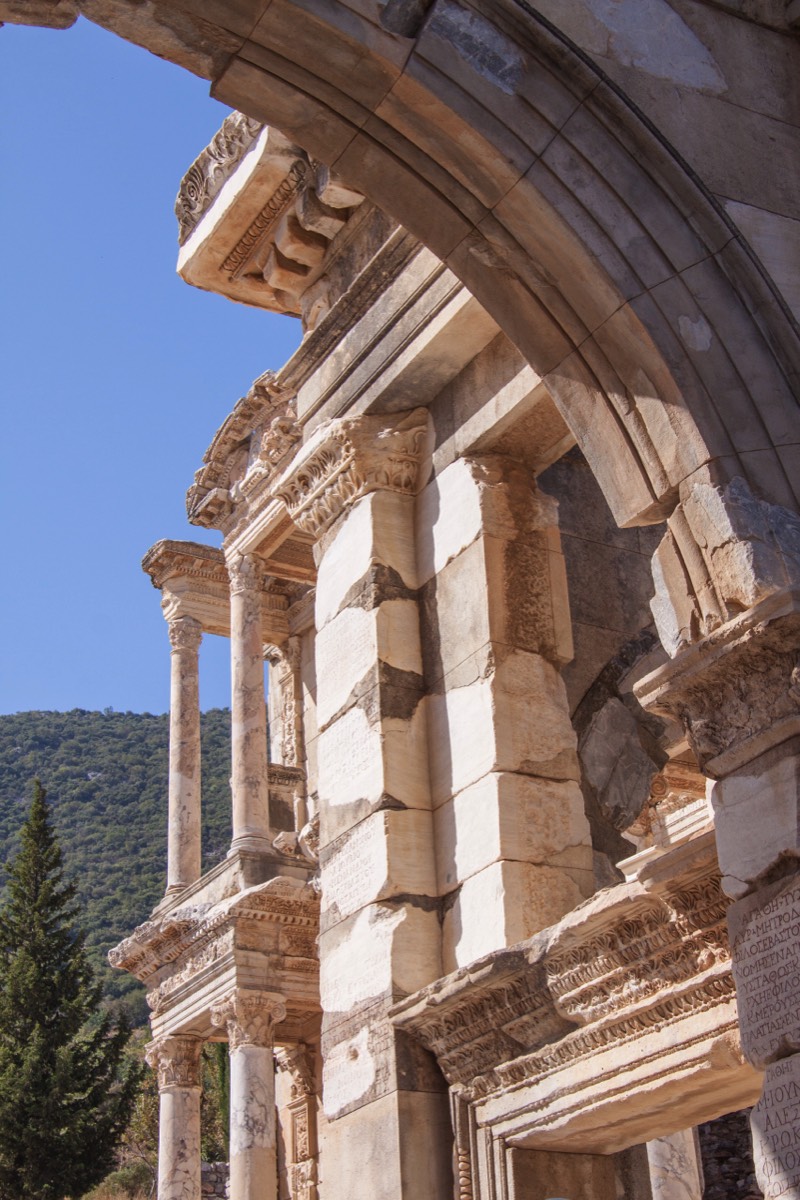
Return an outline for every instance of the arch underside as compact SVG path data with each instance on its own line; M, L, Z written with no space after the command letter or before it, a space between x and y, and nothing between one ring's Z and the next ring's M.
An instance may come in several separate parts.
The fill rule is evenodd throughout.
M580 51L519 0L485 0L469 6L436 0L415 38L394 34L381 26L381 4L299 4L291 0L226 5L184 1L135 11L125 3L84 0L85 14L212 79L212 94L229 105L278 127L421 239L460 277L544 381L597 477L618 525L646 524L665 519L696 482L720 485L739 475L757 497L796 511L798 501L796 384L798 356L797 330L734 225L664 140Z

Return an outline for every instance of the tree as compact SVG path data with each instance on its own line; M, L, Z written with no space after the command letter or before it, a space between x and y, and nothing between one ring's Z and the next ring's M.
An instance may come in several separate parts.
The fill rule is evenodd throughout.
M0 913L0 1200L61 1200L81 1195L110 1172L115 1148L129 1118L139 1080L137 1065L123 1057L131 1031L124 1019L115 1024L100 1008L101 995L87 956L84 935L74 927L78 912L74 886L64 880L61 851L52 826L44 790L36 779L32 807L21 832L21 849L8 868L8 889Z

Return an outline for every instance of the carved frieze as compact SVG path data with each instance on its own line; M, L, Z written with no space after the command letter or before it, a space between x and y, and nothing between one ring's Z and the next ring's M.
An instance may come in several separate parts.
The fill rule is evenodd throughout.
M211 142L200 154L182 180L175 205L175 212L179 226L179 244L184 243L210 206L224 184L253 145L263 127L262 123L236 111L226 117L220 129Z
M417 491L419 467L426 449L430 426L427 410L417 409L399 419L374 416L335 419L320 427L295 458L291 466L275 483L272 493L284 503L295 524L304 532L318 539L351 503L370 492L381 490L410 494Z

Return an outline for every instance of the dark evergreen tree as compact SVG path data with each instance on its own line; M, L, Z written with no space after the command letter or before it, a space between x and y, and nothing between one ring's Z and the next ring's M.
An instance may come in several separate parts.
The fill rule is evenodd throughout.
M130 1031L125 1023L115 1024L100 1009L100 990L89 964L82 934L74 928L78 913L74 886L65 881L60 848L50 822L45 793L37 779L30 813L21 833L21 849L9 867L8 891L0 913L0 1200L61 1200L80 1196L112 1169L115 1148L128 1120L139 1081L138 1067L123 1058Z

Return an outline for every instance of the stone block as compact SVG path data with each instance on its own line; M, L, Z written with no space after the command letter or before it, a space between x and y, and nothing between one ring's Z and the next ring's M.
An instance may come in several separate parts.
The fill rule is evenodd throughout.
M381 577L387 584L386 596L369 592L374 601L396 596L397 591L416 589L417 573L413 529L414 497L378 490L358 500L331 533L319 566L316 589L315 612L316 627L319 632L342 609L358 601L371 577L371 568L382 567Z
M495 950L516 944L554 923L584 900L593 888L592 871L585 872L582 888L566 870L522 862L507 861L494 863L462 883L445 915L442 936L443 969L447 972L470 963Z
M466 879L501 859L550 865L557 858L561 865L569 864L590 874L592 869L589 827L584 814L583 798L577 782L557 781L507 773L490 773L438 808L435 814L435 838L438 886L441 894L450 892Z
M325 845L351 828L371 812L379 808L428 808L430 804L428 761L428 736L425 705L420 703L409 717L385 717L372 720L369 712L361 705L352 707L320 733L317 741L318 779L321 819L321 844Z
M728 914L734 977L736 985L742 1046L750 1061L760 1068L787 1052L800 1050L800 875L764 887L731 905Z
M327 1127L322 1148L321 1177L335 1181L336 1192L344 1196L359 1197L369 1194L370 1200L396 1200L404 1194L422 1197L444 1197L452 1194L452 1178L450 1162L452 1139L447 1099L439 1093L418 1093L400 1092L385 1096L349 1115L343 1116Z
M320 993L322 1006L329 1025L346 1018L353 1008L385 999L394 999L417 990L441 976L440 930L437 904L422 899L417 903L384 902L367 906L320 935Z
M753 1139L753 1155L757 1179L766 1200L800 1200L800 1053L769 1065L765 1072L763 1095L751 1112L751 1127Z
M344 1021L331 1030L324 1030L322 1039L323 1069L323 1098L325 1115L330 1120L338 1119L345 1114L372 1102L381 1096L398 1091L437 1092L446 1090L444 1080L433 1056L415 1039L393 1027L382 1003L365 1009L357 1009Z
M800 855L800 739L794 737L712 786L711 799L714 810L719 861L726 893L735 898L744 895L748 888L783 857Z
M389 666L394 674L407 673L415 677L417 687L422 671L422 660L419 639L418 607L414 599L388 600L375 609L357 607L343 609L321 629L316 641L317 675L317 721L322 728L352 701L356 686L373 676L379 663Z
M321 851L322 928L326 930L371 902L402 894L436 896L432 844L432 814L427 811L411 809L375 812Z
M514 650L495 663L493 654L468 660L454 677L445 680L445 692L429 697L432 795L435 806L442 803L491 771L500 770L559 779L578 779L576 741L566 707L566 693L558 671L541 656Z
M618 1194L614 1158L609 1156L514 1149L507 1150L507 1166L509 1178L509 1200L550 1200L555 1197L566 1197L596 1200L617 1200Z

